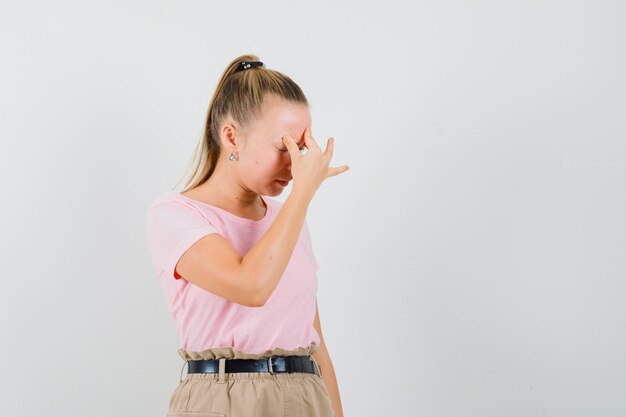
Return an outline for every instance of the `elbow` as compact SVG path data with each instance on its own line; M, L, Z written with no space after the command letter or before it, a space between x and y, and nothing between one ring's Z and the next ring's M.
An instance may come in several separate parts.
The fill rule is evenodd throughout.
M261 293L257 291L256 295L252 301L251 306L254 307L263 307L266 303L268 299L269 298L265 296Z

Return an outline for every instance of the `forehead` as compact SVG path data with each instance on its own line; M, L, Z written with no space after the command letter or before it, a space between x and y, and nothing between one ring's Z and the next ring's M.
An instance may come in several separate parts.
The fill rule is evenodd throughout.
M282 135L289 135L297 141L301 138L307 126L311 125L311 118L310 113L306 105L275 98L269 98L264 101L262 115L254 124L253 128L259 135L270 140L277 140L282 142Z

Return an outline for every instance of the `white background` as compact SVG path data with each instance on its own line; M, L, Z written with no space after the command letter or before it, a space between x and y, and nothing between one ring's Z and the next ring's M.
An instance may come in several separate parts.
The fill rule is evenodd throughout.
M520 417L537 416L625 416L626 286L626 111L624 2L616 1L517 1L342 2L76 1L5 2L0 13L0 79L2 207L2 287L0 303L0 416L164 416L182 365L175 325L167 310L145 241L144 215L150 201L177 186L200 136L204 115L220 75L229 61L246 52L256 54L265 65L291 76L310 98L314 136L320 144L335 136L334 166L350 164L350 171L324 181L306 214L320 267L318 296L323 331L334 363L346 416Z

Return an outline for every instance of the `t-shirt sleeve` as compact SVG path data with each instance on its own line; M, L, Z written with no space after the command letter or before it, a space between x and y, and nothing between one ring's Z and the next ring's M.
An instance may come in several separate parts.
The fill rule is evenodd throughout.
M168 277L181 278L175 271L175 266L185 252L197 241L208 234L215 233L221 234L196 207L175 201L169 201L151 205L146 213L146 236L153 265L160 271L165 271Z

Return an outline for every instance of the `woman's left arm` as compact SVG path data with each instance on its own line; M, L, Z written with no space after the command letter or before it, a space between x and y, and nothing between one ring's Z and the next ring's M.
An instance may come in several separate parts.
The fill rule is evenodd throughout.
M336 417L343 417L343 411L338 386L334 369L330 356L324 341L320 323L319 312L316 300L316 313L314 322L314 326L320 338L320 346L318 350L312 354L312 357L321 369L322 379L326 387L330 397L333 410L334 410Z

